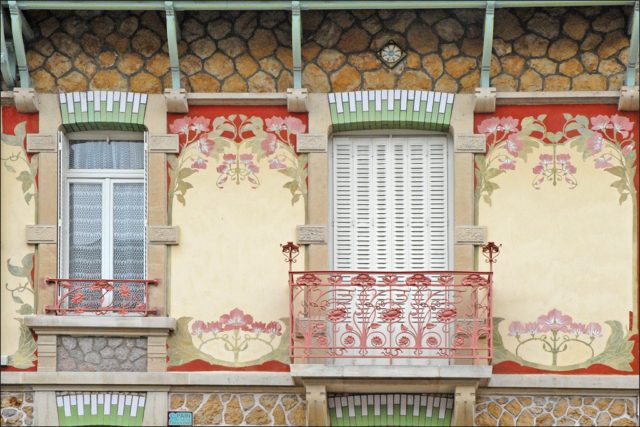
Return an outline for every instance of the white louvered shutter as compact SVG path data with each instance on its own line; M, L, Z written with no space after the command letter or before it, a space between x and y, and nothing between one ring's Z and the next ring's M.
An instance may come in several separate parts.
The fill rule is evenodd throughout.
M334 260L335 268L341 270L348 270L353 268L352 261L355 257L355 234L353 225L354 221L353 209L354 199L353 195L354 173L352 166L354 162L353 155L353 146L349 140L342 139L336 139L334 146L333 181L334 197L333 201L334 217L334 225L333 223L334 235L333 243L334 249Z
M429 140L427 157L428 161L427 192L428 202L427 206L428 228L428 245L429 249L428 264L430 270L446 270L448 266L448 195L447 168L447 159L446 138L438 137Z

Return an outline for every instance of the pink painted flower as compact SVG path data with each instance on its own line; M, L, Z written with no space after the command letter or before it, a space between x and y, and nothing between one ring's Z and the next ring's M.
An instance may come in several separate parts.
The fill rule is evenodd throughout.
M622 148L622 152L624 156L628 156L633 152L634 146L633 148L633 143L631 143Z
M506 148L509 153L510 154L515 157L519 156L519 151L523 148L523 144L519 139L517 134L510 134L506 142Z
M191 121L189 117L183 117L185 118L176 119L169 127L171 133L178 134L185 134L185 135L189 132L189 128L191 123Z
M211 333L216 334L222 331L223 331L223 329L222 325L218 322L208 322L207 324L207 328L206 330Z
M240 162L246 164L247 164L251 163L253 159L253 155L251 154L241 154L240 157Z
M508 159L502 160L500 162L499 170L515 170L516 161L512 159L506 158Z
M519 122L519 120L512 118L514 117L508 116L510 117L505 117L500 119L499 123L500 123L499 127L507 133L517 129Z
M258 166L252 162L250 163L249 163L247 167L249 170L250 171L255 174L259 172L259 166Z
M606 168L614 166L609 162L610 158L609 158L604 155L594 158L595 168Z
M402 316L402 310L399 308L393 308L386 310L382 315L382 319L387 322L392 322L396 320Z
M599 324L594 322L590 322L585 328L585 334L592 338L602 336L602 328Z
M587 142L587 147L591 152L592 154L596 154L602 150L603 146L603 139L602 135L598 133L594 133L591 137Z
M491 117L493 118L486 119L481 122L478 126L478 131L481 133L487 134L491 134L496 132L500 123L500 119L496 117Z
M537 164L533 169L533 173L537 175L541 174L544 170L544 166L541 164Z
M230 163L235 162L236 158L236 155L234 154L228 153L223 155L223 159L226 163Z
M614 132L619 133L625 138L628 136L630 131L633 130L634 124L626 117L617 115L613 115L611 118L612 123Z
M247 330L249 326L253 321L253 316L246 314L241 310L235 307L229 314L227 314L220 316L219 322L224 326L226 330L240 329Z
M320 336L316 338L318 345L322 346L326 346L327 342L327 338L324 336Z
M194 161L193 162L191 166L194 169L206 169L208 160L204 159L201 159L199 158Z
M522 323L518 321L515 321L510 324L509 329L509 335L512 336L519 336L525 331L525 327Z
M275 135L271 133L268 133L265 139L262 141L261 146L262 149L265 153L268 156L272 154L276 151L277 147L277 139Z
M528 333L532 335L533 335L539 332L539 324L536 322L529 322L524 325L524 330Z
M398 342L400 346L405 347L409 345L410 341L408 337L404 336L403 337L402 336Z
M223 174L227 172L229 169L228 165L224 163L222 164L220 164L216 169L216 170L219 174Z
M538 323L539 321L541 331L545 332L548 331L559 331L566 332L568 328L568 325L572 322L572 318L570 316L562 314L562 312L556 309L552 309L547 315L542 315L538 317Z
M305 132L306 128L303 122L299 118L289 116L284 119L284 123L289 133L297 135Z
M282 117L274 116L270 117L272 118L267 118L266 121L267 130L269 131L278 132L284 129L285 129L286 125L285 126L285 121Z
M273 158L269 160L269 168L272 169L282 169L286 168L286 165L280 161L281 160L277 158Z
M572 174L576 173L577 169L570 161L571 157L569 154L560 154L556 156L556 160L558 164L562 167L568 172Z
M431 336L427 338L426 342L429 347L434 347L438 345L438 339L432 336Z
M209 155L212 148L214 147L215 143L214 141L209 139L206 135L201 135L203 136L200 136L197 142L197 147L199 151L203 154L208 156Z
M328 320L333 321L331 322L336 322L342 319L346 314L346 309L341 307L333 309L327 315Z
M383 345L383 340L378 336L376 336L372 338L372 341L371 341L374 346L379 346Z
M572 322L568 327L568 333L577 336L584 333L586 329L584 324L576 322Z
M591 129L594 130L599 131L603 130L607 128L610 121L608 117L604 115L600 115L593 117L590 119L591 123Z
M280 323L276 321L271 321L266 325L265 332L269 334L271 337L278 336L282 335L282 327Z
M207 326L205 322L201 320L196 320L192 325L192 335L200 337L202 336L202 334L207 332Z
M437 317L438 321L443 322L449 322L454 320L457 314L457 312L455 308L450 308L440 311L437 315Z
M251 332L254 333L259 334L265 332L267 325L263 322L253 322L251 326Z
M547 154L543 154L539 156L539 158L540 162L544 165L547 165L551 163L553 159L552 155Z
M575 174L577 172L577 168L571 163L567 163L565 166L566 170L571 174ZM568 180L567 182L569 182Z
M203 132L208 131L210 126L211 120L201 116L198 116L193 119L191 124L191 128L194 132L199 133Z

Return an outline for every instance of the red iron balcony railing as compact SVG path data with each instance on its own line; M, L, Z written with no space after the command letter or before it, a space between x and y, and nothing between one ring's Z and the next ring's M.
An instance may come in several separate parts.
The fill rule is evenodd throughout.
M387 359L390 364L420 364L414 359L466 359L478 363L492 358L492 272L442 271L382 272L360 271L290 271L289 278L291 335L290 340L290 355L292 363L324 363L329 359ZM492 267L498 252L498 246L491 244L482 249ZM283 245L283 251L290 265L295 261L296 246ZM345 360L344 364L358 363Z
M83 314L106 315L112 314L146 316L150 314L154 314L158 311L148 306L150 286L158 285L158 280L119 280L97 279L54 279L48 278L45 283L55 286L55 299L53 307L47 306L46 312L54 312L58 315L79 315Z

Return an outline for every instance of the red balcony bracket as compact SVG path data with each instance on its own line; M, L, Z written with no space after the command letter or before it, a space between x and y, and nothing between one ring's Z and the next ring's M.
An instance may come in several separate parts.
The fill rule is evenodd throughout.
M489 271L493 273L493 264L497 262L497 257L499 256L502 245L497 245L493 242L489 242L484 246L482 248L482 255L486 258L485 262L489 263Z
M296 258L298 257L299 253L299 245L297 245L292 242L287 242L285 245L281 244L282 252L285 257L285 262L289 262L289 271L292 271L292 264L297 262Z

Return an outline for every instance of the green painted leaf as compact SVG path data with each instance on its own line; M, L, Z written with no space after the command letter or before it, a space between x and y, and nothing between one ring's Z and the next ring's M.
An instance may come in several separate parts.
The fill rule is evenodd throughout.
M187 168L183 168L179 171L178 175L178 179L181 180L182 180L196 173L197 172L195 169Z
M34 195L33 193L26 193L24 196L24 198L27 204L29 204Z
M483 199L485 203L486 203L490 206L492 205L490 196L488 195L483 195Z
M292 199L292 205L293 205L300 200L301 194L295 194Z
M34 313L33 308L31 305L27 304L23 304L17 311L18 314L25 315L29 315Z
M621 166L615 166L613 167L612 167L604 169L605 171L610 173L616 176L624 178L626 174L625 171L625 169Z
M619 198L619 204L622 205L626 200L628 196L628 193L622 193Z
M12 294L12 298L15 303L19 304L23 304L24 302L20 297L13 295Z
M1 140L8 145L15 146L24 147L23 143L26 132L26 120L17 124L14 128L14 135L5 134L1 134Z
M563 116L567 122L568 121L571 120L573 116L572 115L568 113L564 113Z
M495 168L490 168L486 171L485 175L485 179L488 180L489 180L501 174L506 173L504 172L506 171Z
M185 197L181 194L176 194L176 198L180 204L181 203L183 206L187 204L186 203Z
M16 266L11 264L10 259L7 259L7 268L10 274L16 277L25 277L25 275L24 271L22 267Z
M580 123L583 127L588 128L589 124L589 121L587 117L582 115L577 115L575 118L576 122Z
M547 116L546 114L542 114L538 116L537 119L539 122L543 122L546 118Z
M30 164L30 171L32 176L34 177L38 174L37 173L39 161L39 157L36 153L36 155L32 156Z
M588 360L589 365L599 363L607 365L622 371L632 371L631 364L633 360L632 350L633 346L633 342L624 337L622 324L618 321L609 320L604 322L611 328L612 332L607 341L604 351L596 356Z
M279 169L278 171L283 174L292 178L296 178L298 174L297 168L289 167L284 169Z
M5 167L8 172L15 173L16 171L11 165L7 164L5 164Z
M626 189L626 182L624 179L620 179L613 182L610 186L617 189L620 193L621 192Z

